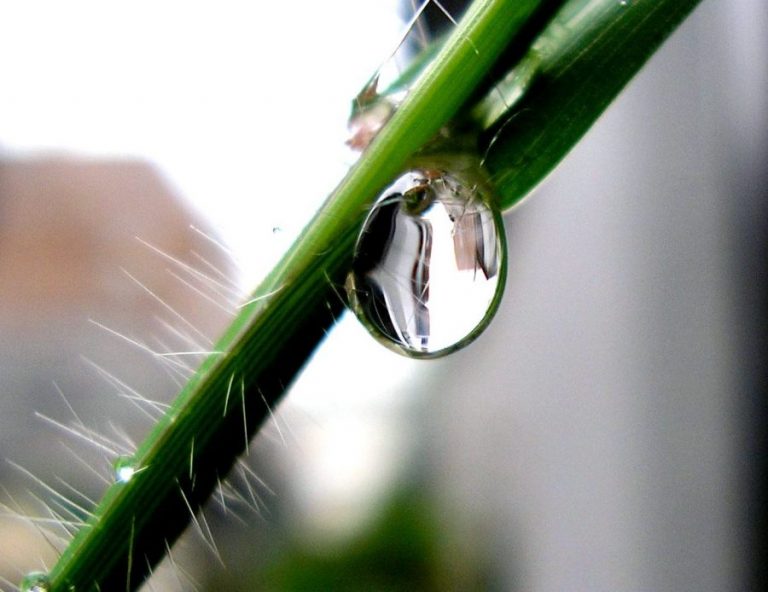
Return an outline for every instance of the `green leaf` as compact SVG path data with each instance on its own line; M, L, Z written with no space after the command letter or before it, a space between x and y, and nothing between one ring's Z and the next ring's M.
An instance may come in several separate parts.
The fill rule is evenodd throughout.
M476 124L486 130L480 144L487 153L485 162L497 191L502 209L508 209L530 192L564 157L673 30L698 4L700 0L570 0L534 41L525 55L487 97L473 108L472 117Z

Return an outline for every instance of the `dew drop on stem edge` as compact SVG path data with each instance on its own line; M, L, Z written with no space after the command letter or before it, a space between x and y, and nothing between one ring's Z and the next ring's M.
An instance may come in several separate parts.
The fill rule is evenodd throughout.
M133 478L137 471L135 460L129 456L120 456L115 461L113 465L114 469L114 478L116 483L128 483Z
M347 281L347 290L350 306L371 334L391 349L412 357L428 358L441 356L465 346L478 336L489 323L499 304L506 274L506 244L501 216L493 204L480 174L464 165L449 169L442 160L431 165L420 166L404 173L380 195L369 213L357 241L352 268Z
M40 572L29 572L21 581L19 586L20 592L48 592L50 589L50 582L47 574Z

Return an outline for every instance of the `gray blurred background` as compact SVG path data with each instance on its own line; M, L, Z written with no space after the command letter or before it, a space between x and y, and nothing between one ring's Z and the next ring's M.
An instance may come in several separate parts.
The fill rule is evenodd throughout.
M328 589L591 591L720 591L765 588L767 531L764 512L766 457L766 289L768 113L768 7L760 0L705 0L558 168L524 203L507 214L509 277L502 308L486 334L467 349L435 362L404 361L374 344L349 318L321 349L265 436L256 443L253 463L276 494L266 496L267 512L242 524L220 515L212 520L231 567L220 573L200 542L182 542L178 553L209 589L321 590ZM71 419L51 381L56 381L89 425L140 438L148 426L138 415L116 411L115 396L82 367L81 356L91 357L141 390L168 399L177 388L156 366L87 323L89 316L145 342L162 342L157 320L162 308L119 271L141 269L143 281L213 335L227 317L178 285L154 254L134 244L137 234L199 264L198 253L231 275L236 265L187 226L209 227L151 163L97 161L68 156L7 152L0 164L0 454L49 479L64 475L93 497L103 486L65 458L61 433L33 416L34 411ZM21 520L0 516L0 573L9 580L53 557ZM401 557L386 554L397 544L426 531L434 537L403 552L419 558L405 584L377 587L360 578L385 564L408 575ZM34 483L5 465L0 481L18 504ZM341 450L363 450L358 462L334 463L318 453L332 439ZM161 574L152 587L157 590L193 589L187 579ZM391 509L420 508L416 522ZM310 567L312 585L302 587L297 575ZM351 352L362 352L355 369L346 369ZM336 490L329 481L357 483ZM395 533L380 534L382 519Z

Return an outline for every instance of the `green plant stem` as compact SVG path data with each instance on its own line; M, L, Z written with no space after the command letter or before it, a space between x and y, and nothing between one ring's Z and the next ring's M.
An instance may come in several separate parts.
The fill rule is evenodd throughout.
M426 69L403 104L324 205L292 248L254 294L254 301L243 309L214 349L226 353L210 355L182 391L172 406L134 455L138 471L129 482L111 485L91 518L73 540L51 572L51 590L130 590L136 588L175 540L245 448L250 437L270 414L267 405L274 405L344 307L337 292L350 265L355 238L365 213L375 196L405 164L408 158L432 137L458 111L538 5L538 0L476 0L432 63Z
M485 164L491 176L502 211L510 208L525 196L560 162L667 37L701 1L696 0L572 0L567 2L532 44L522 59L515 61L515 54L501 58L512 66L505 78L471 112L474 126L487 130L480 140L480 150L487 153Z

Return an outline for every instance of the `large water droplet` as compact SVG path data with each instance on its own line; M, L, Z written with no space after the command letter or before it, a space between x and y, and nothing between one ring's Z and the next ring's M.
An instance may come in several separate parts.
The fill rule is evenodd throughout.
M485 328L498 307L506 273L505 241L501 216L491 203L482 183L467 171L453 172L425 167L408 171L383 192L369 214L359 237L347 286L351 307L370 332L386 345L404 354L416 357L436 357L453 351L469 343Z
M48 576L43 572L36 572L31 572L24 577L19 584L20 592L48 592L50 589L50 582Z
M129 456L122 456L117 458L113 465L114 469L115 481L119 483L127 483L133 478L137 471L135 460Z

